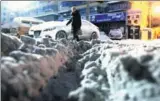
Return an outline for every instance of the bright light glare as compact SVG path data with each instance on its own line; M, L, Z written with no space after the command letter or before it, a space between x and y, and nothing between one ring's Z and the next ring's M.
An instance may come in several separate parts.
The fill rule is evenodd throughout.
M33 1L7 1L7 6L6 4L7 8L8 8L13 11L19 11L22 10L20 11L25 10L31 7L29 7L30 5Z
M154 13L160 13L160 6L156 6L158 7L154 7L153 10Z

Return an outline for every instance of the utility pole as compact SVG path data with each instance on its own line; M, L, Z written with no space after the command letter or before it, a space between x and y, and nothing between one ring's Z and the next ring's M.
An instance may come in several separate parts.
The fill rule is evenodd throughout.
M86 20L90 21L90 16L89 18L90 14L90 3L89 5L90 1L89 0L87 1L86 14Z
M58 0L56 0L57 10L57 15L59 12L59 4Z
M55 2L57 6L57 12L56 10L57 14L56 17L57 15L56 19L58 20L59 16L59 1L57 0Z

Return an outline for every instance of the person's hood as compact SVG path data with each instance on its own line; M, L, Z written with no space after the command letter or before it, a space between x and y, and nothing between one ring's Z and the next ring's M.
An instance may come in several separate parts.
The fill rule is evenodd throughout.
M78 13L80 11L76 10L75 13Z
M79 11L77 10L74 12L72 12L72 15L79 13Z

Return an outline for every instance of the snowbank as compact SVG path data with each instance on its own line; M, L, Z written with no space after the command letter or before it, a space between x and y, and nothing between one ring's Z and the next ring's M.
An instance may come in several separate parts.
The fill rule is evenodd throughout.
M87 42L82 42L78 43L75 41L68 41L64 39L58 41L54 41L50 39L46 38L42 39L43 40L39 43L34 39L31 38L27 36L22 36L19 41L19 39L12 36L7 36L9 35L2 34L2 42L3 48L2 52L4 53L1 59L1 79L2 87L1 85L2 93L2 101L30 101L37 98L41 93L43 89L48 84L48 80L53 76L54 77L60 74L58 71L59 71L61 67L65 68L64 67L63 65L66 64L67 66L71 66L71 60L69 59L80 53L82 53L90 48L91 48L91 44ZM74 89L69 89L65 94L67 99L67 94ZM69 68L65 67L67 72L70 71L68 70L75 67L73 67ZM67 74L69 80L69 77L73 74L71 73L72 74ZM61 81L61 79L59 79L55 81Z
M159 88L160 82L160 68L159 70L160 64L160 54L159 56L160 49L159 44L160 46L160 42L159 40L149 41L148 42L136 40L124 40L115 42L111 43L102 43L94 46L89 50L83 54L83 58L79 60L83 68L81 75L82 78L81 85L78 89L71 92L70 92L68 100L81 101L159 101L160 99L160 86Z
M2 101L160 101L160 68L160 54L159 56L160 48L160 41L158 40L148 41L132 40L110 41L112 40L103 41L97 40L76 42L63 39L58 41L56 41L46 38L40 40L36 40L26 36L22 36L20 40L16 38L2 34L2 39L3 37L13 43L10 44L7 40L1 39L5 42L2 42L4 48L2 51L3 55L1 59L1 81Z

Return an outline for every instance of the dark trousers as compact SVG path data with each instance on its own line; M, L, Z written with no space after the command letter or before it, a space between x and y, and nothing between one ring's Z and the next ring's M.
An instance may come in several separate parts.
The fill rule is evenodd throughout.
M72 28L73 40L76 39L78 42L79 40L78 31L81 29L76 28Z

